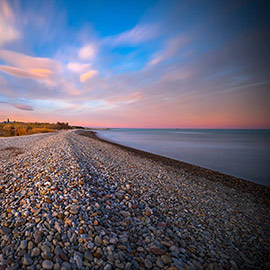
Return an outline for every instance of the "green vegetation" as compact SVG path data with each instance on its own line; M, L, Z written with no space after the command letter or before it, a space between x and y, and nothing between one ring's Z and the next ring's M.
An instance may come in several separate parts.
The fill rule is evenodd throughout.
M53 132L59 130L64 130L71 129L82 128L84 127L70 126L69 127L68 123L58 122L54 124L55 123L40 123L36 122L34 123L14 122L6 122L4 123L0 123L0 136L6 136L4 137L13 136L17 136L35 134L40 133Z

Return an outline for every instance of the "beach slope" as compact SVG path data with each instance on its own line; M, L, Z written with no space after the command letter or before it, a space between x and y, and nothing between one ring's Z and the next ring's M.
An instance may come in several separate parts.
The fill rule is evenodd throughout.
M264 269L270 267L269 256L269 210L270 192L269 188L195 166L104 141L98 138L91 132L73 130L44 134L7 138L0 138L0 265L0 269L147 269Z

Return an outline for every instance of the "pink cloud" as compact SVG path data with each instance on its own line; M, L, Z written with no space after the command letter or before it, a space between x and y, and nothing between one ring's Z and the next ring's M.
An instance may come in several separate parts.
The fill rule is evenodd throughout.
M79 58L84 59L91 59L95 57L97 50L96 46L94 44L90 44L85 46L80 49L78 54Z
M191 40L191 37L181 35L181 36L176 37L169 40L166 45L164 49L165 50L159 51L161 52L156 53L150 61L148 65L155 65L163 61L167 60L171 58L175 55L180 52L183 47Z
M47 78L51 73L51 71L49 70L43 70L43 72L35 70L32 70L32 72L23 71L25 70L19 68L13 67L8 66L0 65L0 71L2 71L11 75L12 75L25 78L40 79Z
M32 106L26 104L20 103L16 103L15 102L14 107L20 110L33 111L34 110Z
M96 70L91 70L87 72L82 74L80 77L80 81L83 82L87 81L88 80L97 74L99 72Z
M21 53L5 50L0 50L0 59L13 66L5 65L1 65L0 70L11 75L19 77L40 80L42 81L38 82L45 85L50 89L56 86L61 81L60 74L62 69L62 65L58 62L52 59L48 58L33 57Z
M67 66L68 69L74 72L79 73L84 71L90 67L92 65L88 64L83 64L74 62L70 62Z
M81 94L81 91L76 87L72 81L64 81L66 80L62 81L60 85L64 92L69 95L73 96L77 96Z
M8 106L12 106L20 110L28 111L32 111L34 110L33 107L24 103L17 102L13 103L15 102L4 101L0 101L0 104L3 104Z
M154 58L149 62L149 65L155 65L162 61L162 57L160 56L158 56Z
M134 93L118 95L110 98L108 99L104 99L106 100L106 104L109 104L110 106L110 108L112 108L116 107L120 105L130 104L138 101L142 99L142 93L140 92L134 92Z
M56 61L52 59L48 58L33 57L20 53L12 51L6 50L0 50L0 59L4 60L7 63L21 68L25 70L29 71L33 69L45 69L58 72L61 70L61 64Z
M3 0L0 3L0 11L1 9L0 16L0 46L7 43L17 40L20 38L20 33L16 27L15 22L15 18L14 14L7 1Z

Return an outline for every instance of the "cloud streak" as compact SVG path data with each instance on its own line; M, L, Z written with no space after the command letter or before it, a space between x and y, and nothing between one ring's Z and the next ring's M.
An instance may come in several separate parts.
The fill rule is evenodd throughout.
M31 72L24 71L24 70L19 68L7 66L0 65L0 71L2 71L6 73L11 75L20 77L25 78L37 79L41 79L48 78L52 73L52 71L43 69L31 69Z
M14 107L20 110L29 111L33 111L34 110L32 106L26 104L20 103L16 103L15 102Z
M0 60L2 60L9 64L16 66L25 70L38 69L43 69L55 71L60 71L61 69L61 65L56 61L49 58L34 57L24 54L8 50L0 50Z
M16 27L15 20L15 16L7 1L6 0L2 0L0 3L0 47L4 45L5 44L18 40L21 36L20 32L19 31Z
M83 82L87 81L88 80L94 76L98 73L96 70L91 70L85 73L80 76L80 81Z
M87 68L88 70L91 65L89 64L84 64L75 62L70 62L67 66L68 69L76 73L80 73L86 70Z
M0 103L8 105L20 110L27 111L33 111L34 109L33 107L27 104L19 102L5 101L1 101L0 99Z
M103 42L104 42L109 45L114 46L119 46L132 45L132 46L147 42L154 39L155 38L159 35L158 27L156 25L144 24L138 24L133 28L129 30L114 36L107 37Z

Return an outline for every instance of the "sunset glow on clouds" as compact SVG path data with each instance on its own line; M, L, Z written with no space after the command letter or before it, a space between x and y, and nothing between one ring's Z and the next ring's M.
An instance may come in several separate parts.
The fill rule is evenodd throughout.
M111 1L10 1L0 0L0 121L8 119L20 121L64 121L78 125L102 127L129 127L244 128L270 128L269 59L269 23L267 9L263 4L256 1L231 2L225 1L204 1L193 3L189 1L119 1L112 6Z

